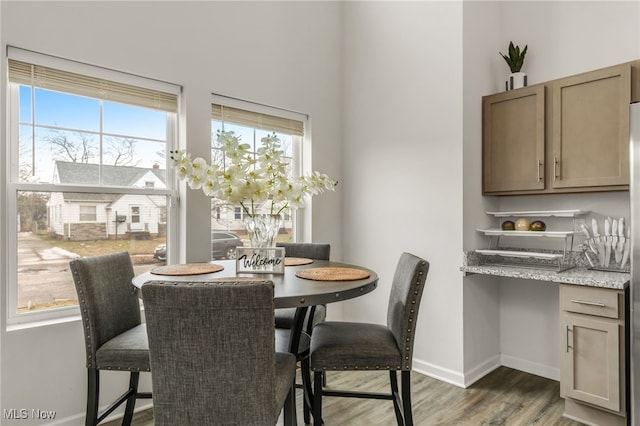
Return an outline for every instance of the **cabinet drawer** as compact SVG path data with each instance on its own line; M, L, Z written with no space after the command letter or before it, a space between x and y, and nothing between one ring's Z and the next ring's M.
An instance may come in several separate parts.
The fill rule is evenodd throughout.
M560 309L566 311L616 319L620 319L621 310L620 307L622 296L620 292L616 290L589 287L572 285L560 285Z

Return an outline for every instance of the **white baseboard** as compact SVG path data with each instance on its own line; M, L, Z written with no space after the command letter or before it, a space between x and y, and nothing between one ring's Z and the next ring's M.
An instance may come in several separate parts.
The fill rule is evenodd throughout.
M414 359L413 361L412 370L419 373L456 386L464 387L464 379L463 375L453 370L447 369L422 361Z
M464 376L465 384L465 388L470 386L474 383L493 371L502 365L500 361L500 355L495 355L484 362L476 366L470 370L465 372Z
M501 366L507 367L553 380L559 381L560 375L559 368L553 367L506 355L495 355L467 371L463 373L461 373L419 360L413 359L413 371L459 387L466 388Z
M553 380L558 381L560 380L560 371L558 367L553 367L510 356L502 354L500 357L500 361L501 365L521 371L536 375Z

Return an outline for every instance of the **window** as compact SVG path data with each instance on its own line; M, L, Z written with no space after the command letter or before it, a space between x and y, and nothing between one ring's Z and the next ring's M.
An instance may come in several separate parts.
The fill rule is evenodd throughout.
M94 222L97 220L96 217L96 207L95 205L91 206L81 205L79 207L79 220L82 222Z
M253 156L261 145L261 139L266 136L275 133L281 141L285 156L284 160L289 163L289 173L293 175L301 174L302 152L302 147L307 116L302 114L220 96L214 94L212 106L212 163L225 164L224 154L218 145L216 136L219 131L232 131L241 138L241 142L250 144ZM245 245L249 245L249 239L246 233L243 221L244 217L244 210L239 206L229 206L218 200L212 199L212 231L224 230L232 232L244 240ZM297 212L285 211L282 215L284 222L277 241L296 241L296 232Z
M235 208L234 206L234 219L237 220L242 220L244 216L243 211L241 207L236 206ZM217 218L218 219L220 219L219 214ZM216 209L219 211L219 208Z
M141 222L140 219L140 206L132 206L131 209L131 223L134 224L138 224Z
M78 303L68 265L70 258L90 256L125 250L131 253L137 268L144 270L153 267L153 250L157 245L166 243L169 198L176 195L173 181L167 174L165 153L175 147L177 100L180 88L170 84L9 47L8 88L9 107L8 111L9 143L4 154L11 155L7 208L9 247L14 246L16 251L9 264L9 322L13 324L65 315Z

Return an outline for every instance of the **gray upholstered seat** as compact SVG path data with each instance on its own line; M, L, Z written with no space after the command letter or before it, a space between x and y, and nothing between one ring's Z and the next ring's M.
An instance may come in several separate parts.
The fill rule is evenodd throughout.
M269 281L234 281L230 277L228 282L150 282L142 286L142 295L145 307L153 380L154 422L156 426L190 425L194 426L223 425L275 425L283 406L285 425L296 424L294 390L296 359L292 354L275 352L274 302L273 283Z
M344 322L324 322L317 325L311 338L311 348L310 363L314 376L314 392L313 407L314 425L322 424L322 396L363 397L393 400L398 425L412 425L410 378L416 322L420 303L429 266L427 261L408 253L403 253L400 258L394 275L387 313L387 325ZM322 382L323 373L330 370L388 370L390 375L391 394L377 394L323 389ZM396 370L402 371L402 399L399 395Z
M128 252L110 254L72 260L70 266L78 297L84 330L86 354L86 365L88 372L88 392L85 425L97 425L116 408L126 401L126 407L122 425L130 425L136 398L151 398L151 393L138 393L139 371L150 371L147 335L145 325L141 323L139 300L131 281L134 276L133 266ZM128 390L102 413L98 413L100 370L118 370L130 372L130 381Z

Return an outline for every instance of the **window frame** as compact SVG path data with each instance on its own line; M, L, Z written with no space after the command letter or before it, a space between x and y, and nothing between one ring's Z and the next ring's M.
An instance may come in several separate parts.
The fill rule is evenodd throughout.
M8 130L6 134L7 141L2 149L6 159L6 201L4 207L7 220L5 225L6 245L6 302L6 324L10 329L75 320L80 316L78 305L18 313L18 214L17 195L20 191L94 193L145 195L163 196L167 198L166 210L167 220L167 244L174 238L178 227L178 212L176 208L178 197L178 188L176 176L167 154L165 161L166 173L166 189L110 186L102 184L91 185L21 182L19 178L19 153L20 149L19 134L19 90L20 84L6 80L5 85L7 99L6 124ZM94 77L108 79L134 85L174 93L178 99L178 106L175 112L168 112L166 126L166 153L178 147L178 119L181 90L180 86L126 73L8 46L6 60L13 59Z
M78 217L79 222L96 222L97 220L97 207L95 204L91 205L86 205L82 204L80 205L79 206L79 219ZM86 208L91 208L93 212L89 213L83 213L83 209L88 209ZM84 216L89 216L89 214L92 218L93 219L88 219L82 217Z

